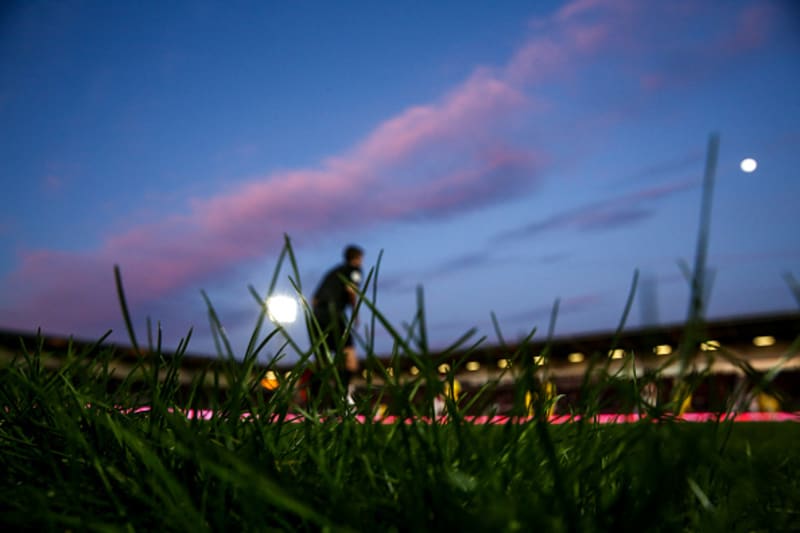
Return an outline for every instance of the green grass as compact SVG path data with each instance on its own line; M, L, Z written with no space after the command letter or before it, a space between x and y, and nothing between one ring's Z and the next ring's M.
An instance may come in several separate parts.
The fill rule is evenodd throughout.
M367 278L361 303L373 312L369 330L386 329L395 341L393 365L410 358L421 372L412 380L400 380L384 372L384 392L399 420L389 425L373 421L374 404L365 400L354 410L343 404L336 382L329 379L318 402L305 407L294 404L294 385L322 342L305 351L279 327L264 333L263 296L250 289L262 310L245 354L234 354L211 302L206 299L223 366L196 378L188 394L180 386L177 373L192 332L172 357L162 353L160 334L150 335L146 351L136 341L118 270L119 295L132 343L143 354L135 370L120 383L111 370L116 351L102 342L82 350L70 345L58 371L45 370L42 346L21 346L22 355L0 369L0 524L34 530L126 531L329 530L382 531L429 530L496 531L785 531L797 528L800 497L800 424L683 423L669 416L670 404L650 412L654 419L619 426L594 424L590 418L601 406L601 393L618 378L601 372L602 380L587 380L575 414L584 416L566 425L551 425L541 416L523 423L512 420L502 425L476 425L461 416L470 406L450 404L447 424L421 421L432 412L432 398L444 388L436 370L439 360L428 351L422 291L417 313L407 328L396 328L377 310L375 287L380 261ZM283 338L286 343L270 364L291 353L298 361L291 376L269 395L257 385L266 370L257 364L268 339ZM517 412L522 413L524 392L537 385L541 367L526 362L524 341L515 355ZM292 281L301 293L292 249L287 241L268 292L273 290L284 260L290 260ZM216 414L209 420L187 418L181 411L209 403ZM452 345L467 354L483 342L468 333ZM376 363L370 333L361 339L368 365ZM640 391L636 382L621 390L635 406ZM225 377L228 389L204 386L207 377L214 384ZM757 385L766 388L775 373L767 373ZM632 300L630 296L619 325L621 331ZM292 412L302 412L302 422L286 419ZM545 400L538 400L537 413L545 412ZM365 421L356 420L356 411L367 415ZM146 413L130 411L148 405Z
M78 353L69 366L54 374L36 370L36 360L3 369L0 383L2 392L0 518L4 524L46 530L78 529L83 530L317 530L321 528L365 530L503 530L592 531L629 529L664 531L688 530L789 531L797 522L796 504L800 499L799 424L690 424L667 421L614 426L580 422L557 426L541 421L478 426L456 419L449 424L359 423L347 415L297 423L266 421L280 405L254 401L245 407L260 417L216 417L209 421L193 420L167 409L172 405L157 385L150 413L124 414L117 408L138 396L122 389L109 393L103 388L103 362L114 355L110 350L97 353L90 364ZM233 411L232 404L223 404L221 411Z

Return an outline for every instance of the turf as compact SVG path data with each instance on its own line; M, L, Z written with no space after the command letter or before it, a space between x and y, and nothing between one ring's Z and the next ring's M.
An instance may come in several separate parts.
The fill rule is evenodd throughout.
M631 530L668 531L687 530L786 531L797 524L800 423L687 423L668 418L618 425L602 425L587 420L555 425L540 419L496 425L475 424L454 415L445 424L402 420L386 425L344 410L328 411L325 419L308 412L302 422L283 420L292 405L290 389L268 397L252 393L250 376L232 364L230 377L241 385L239 396L228 394L210 420L190 419L176 409L176 385L169 377L180 361L161 358L157 364L141 365L141 379L109 388L108 362L114 358L113 349L100 348L71 354L58 372L46 371L36 350L0 370L0 476L0 519L4 525L45 530L323 530L517 530L578 531ZM129 408L146 404L151 409L134 414Z
M188 390L179 381L180 362L192 335L182 339L176 354L164 354L158 334L142 349L136 341L118 270L118 290L123 312L140 363L126 376L114 376L115 349L103 341L82 349L68 346L58 368L51 371L41 345L20 347L20 356L0 366L0 523L7 528L52 531L260 531L264 530L445 531L786 531L797 529L800 497L800 424L795 422L747 424L722 421L688 424L671 415L683 398L647 409L641 421L617 425L594 422L603 405L605 390L621 382L600 363L584 386L569 423L551 424L544 415L549 408L545 394L536 395L533 418L524 418L524 394L537 388L539 367L515 353L515 407L505 424L476 424L462 415L474 407L447 400L447 422L432 420L434 397L446 388L437 371L438 360L428 350L421 290L417 315L403 333L387 321L364 291L361 300L372 312L371 332L380 326L395 339L394 363L408 357L421 371L413 379L402 380L384 370L383 396L348 408L334 373L324 368L322 392L308 404L296 403L296 385L304 369L323 344L319 337L304 351L278 326L263 336L264 298L252 290L262 310L246 352L237 358L207 297L212 330L217 336L221 363L208 375L198 375ZM282 335L298 360L293 372L268 394L258 385L266 370L256 362L268 340ZM620 403L643 410L637 381L614 389L628 396ZM377 403L390 398L393 424L375 419ZM778 371L756 376L756 391L767 387ZM206 419L184 414L207 404L214 415ZM288 242L270 286L271 292L284 257L297 269ZM467 334L452 345L454 349L480 345ZM369 336L360 343L370 363L375 357ZM630 296L620 324L620 332L632 300ZM457 361L445 378L452 383Z

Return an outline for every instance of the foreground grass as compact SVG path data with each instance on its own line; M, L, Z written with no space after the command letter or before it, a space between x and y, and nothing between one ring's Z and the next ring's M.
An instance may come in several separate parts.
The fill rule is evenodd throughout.
M4 525L45 530L314 530L325 529L380 530L525 530L568 531L639 530L665 531L688 530L781 531L794 529L799 518L800 424L682 423L667 419L615 426L580 422L556 426L538 420L499 426L471 424L455 417L446 424L358 422L345 410L323 419L310 415L300 423L280 419L290 406L288 389L269 397L250 394L244 373L229 376L241 380L241 395L230 395L216 406L220 415L208 420L190 419L175 410L175 382L151 379L149 388L129 381L109 391L107 365L114 351L98 348L84 354L71 354L59 372L45 372L38 353L0 369L0 520ZM180 361L161 359L158 365L142 366L143 377L177 368ZM151 411L135 414L119 409L147 403Z
M178 373L189 336L172 357L162 353L159 335L146 352L138 348L118 273L119 298L134 349L142 354L137 367L121 381L113 373L114 350L101 342L81 350L70 345L58 371L46 370L41 346L22 346L20 357L0 367L0 524L14 529L104 531L352 530L357 531L455 530L472 531L785 531L797 528L800 497L800 424L683 423L670 417L670 405L647 409L653 418L625 425L601 425L590 421L602 404L602 391L620 380L611 375L585 384L573 423L552 426L543 418L497 425L474 425L460 416L468 407L448 402L448 423L424 422L433 411L432 399L446 387L436 371L438 361L428 352L421 290L417 315L402 334L385 320L365 293L378 269L368 274L361 300L372 312L371 332L380 326L395 339L393 363L409 357L421 372L413 380L400 382L382 366L383 389L398 422L385 424L373 420L376 405L366 400L355 409L346 407L332 374L327 374L320 396L307 406L295 404L295 386L306 364L322 346L320 338L305 352L287 335L285 347L294 351L299 361L289 378L268 395L258 385L266 370L255 365L267 340L284 333L279 327L260 339L264 319L263 298L251 289L262 311L244 356L235 358L220 322L208 298L209 316L224 367L197 377L186 393ZM523 414L525 393L536 389L540 376L523 342L512 360L517 373L516 412ZM621 388L631 406L642 408L637 382ZM215 415L209 421L186 416L185 411L210 404ZM299 280L288 241L268 291L273 291L282 260L288 257ZM370 363L375 363L369 334L361 343ZM547 412L545 394L538 394L534 408L537 413ZM454 350L471 341L469 333L453 345ZM767 386L772 373L758 378L758 387ZM632 289L620 325L620 332L632 301ZM457 362L445 381L452 381ZM361 423L354 413L367 415Z

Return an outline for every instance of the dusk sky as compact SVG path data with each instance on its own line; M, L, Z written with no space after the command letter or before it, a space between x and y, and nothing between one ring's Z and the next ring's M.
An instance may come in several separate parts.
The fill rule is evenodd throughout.
M441 349L472 327L496 342L489 314L494 310L507 338L515 339L537 325L544 336L554 300L560 299L556 336L613 330L620 318L635 269L640 269L642 294L631 314L629 326L676 324L686 318L689 290L677 262L693 262L698 229L702 180L709 134L721 135L707 265L716 272L708 315L712 319L798 310L783 275L800 276L800 9L794 1L612 0L460 2L145 2L63 1L5 2L0 9L0 329L95 339L111 328L113 340L125 343L126 335L114 285L113 265L120 265L134 322L142 342L147 317L162 324L165 345L172 349L193 325L190 353L214 354L202 288L210 296L239 355L246 345L259 311L247 285L266 291L286 233L292 238L306 298L349 242L363 246L368 269L382 252L377 305L397 327L413 318L417 285L423 285L431 345ZM738 165L747 157L758 160L756 172L744 173ZM388 335L378 332L378 352L389 354ZM305 328L298 323L288 330L306 345ZM278 288L292 292L284 269Z

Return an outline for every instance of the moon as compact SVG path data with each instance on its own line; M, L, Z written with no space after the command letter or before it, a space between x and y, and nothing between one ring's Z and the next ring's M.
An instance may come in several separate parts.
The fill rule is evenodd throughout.
M741 170L746 173L751 173L756 170L757 166L757 161L752 158L746 158L741 161L740 166Z

